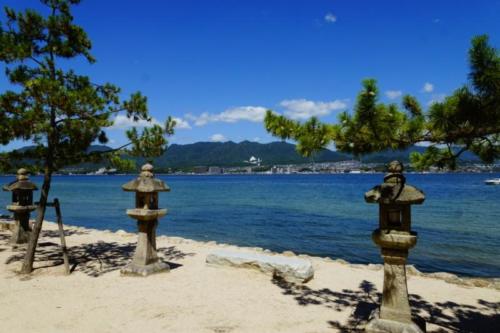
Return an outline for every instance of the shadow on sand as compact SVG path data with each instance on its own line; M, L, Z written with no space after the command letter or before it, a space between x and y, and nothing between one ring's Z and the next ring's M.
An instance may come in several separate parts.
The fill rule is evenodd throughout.
M100 241L101 242L84 244L68 247L71 271L80 271L92 277L96 277L119 269L126 265L132 258L136 247L136 243L122 243L112 242L108 243ZM54 241L47 241L39 242L35 256L35 269L45 268L58 266L63 264L63 259L59 242L59 232L51 230L49 231L42 231L42 235L45 239L50 238L55 238ZM159 256L168 263L171 269L177 268L183 265L171 261L181 260L187 256L191 256L195 253L185 253L177 249L173 245L169 247L162 247L157 250ZM25 248L15 248L11 250L15 253L5 260L6 264L24 260ZM83 233L85 232L69 230L71 231L65 231L66 236ZM5 246L8 241L9 237L0 238L0 242Z
M59 231L57 230L42 230L40 233L40 237L53 238L59 239ZM77 230L69 229L71 230L64 229L64 233L65 237L68 237L74 235L82 235L89 234L89 231L85 230Z
M0 236L0 243L1 241L2 245L6 245L6 243L10 240L11 236L5 233L1 233Z
M352 311L346 323L341 323L337 321L328 321L330 327L344 333L351 332L363 332L371 312L377 308L381 298L381 294L371 282L365 280L361 282L357 290L351 290L333 291L327 288L315 290L306 286L286 282L275 278L272 283L282 290L283 295L293 297L300 306L324 306L334 311L343 311L352 307ZM490 302L480 299L475 306L450 302L444 302L430 303L417 294L410 294L410 301L414 314L422 317L430 324L434 324L438 328L428 329L428 332L443 333L441 332L496 333L500 332L500 302ZM96 277L117 270L126 265L133 255L137 243L98 242L90 244L83 244L69 248L71 271L80 271L90 276ZM63 261L58 239L60 235L55 231L44 231L43 237L56 239L52 241L40 242L36 252L35 260L38 264L36 268L51 267L62 265ZM195 254L193 253L184 253L173 246L158 248L158 254L174 269L183 265L173 262ZM14 254L6 260L6 264L23 260L25 249L13 249ZM0 245L7 246L10 236L4 233L0 233ZM66 231L67 236L81 231Z
M334 311L342 311L348 308L353 309L347 322L343 324L337 321L328 321L329 325L343 333L352 332L363 332L370 315L380 304L381 294L370 281L362 281L357 290L349 290L345 289L339 292L325 288L317 290L304 286L286 282L282 280L274 279L273 283L282 289L282 294L292 297L302 306L324 306L330 308ZM495 333L500 332L500 302L494 303L479 299L476 306L446 302L431 303L425 300L420 295L410 294L410 301L414 314L425 318L426 322L439 327L426 331L438 333L444 332Z

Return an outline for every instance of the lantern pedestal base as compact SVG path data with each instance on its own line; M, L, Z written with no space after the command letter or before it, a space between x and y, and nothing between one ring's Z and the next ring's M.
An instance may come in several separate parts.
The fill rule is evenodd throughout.
M16 245L21 244L27 244L30 236L31 230L30 230L28 221L22 221L16 220L12 231L12 235L10 240L10 244Z
M171 269L168 264L162 261L162 259L157 256L156 245L156 229L158 222L157 220L151 220L138 220L138 241L132 261L121 270L122 275L142 276L145 277L152 274L163 272L167 272Z
M371 319L368 323L365 328L365 332L370 333L426 333L426 325L425 320L419 317L414 317L413 322L409 323L400 322L392 320L380 319L378 310L372 314Z
M169 272L170 268L167 263L160 261L151 264L145 265L139 265L132 262L120 270L122 275L131 276L140 276L144 277L152 274L165 272Z

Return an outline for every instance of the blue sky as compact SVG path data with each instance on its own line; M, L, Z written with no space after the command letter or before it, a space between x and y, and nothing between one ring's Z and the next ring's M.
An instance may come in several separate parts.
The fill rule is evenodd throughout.
M90 75L97 82L111 82L121 87L126 94L139 90L148 97L150 112L161 123L169 114L179 119L180 125L171 141L175 143L220 140L269 142L275 140L264 131L262 120L263 112L268 108L301 120L316 114L324 121L334 121L341 110L351 110L362 79L372 77L378 80L382 101L399 102L401 94L412 93L426 106L433 100L439 100L467 81L467 52L472 36L486 33L495 47L500 48L500 1L334 1L269 1L251 0L235 1L84 0L74 10L75 22L85 28L93 42L93 53L98 61L90 66L79 60L72 65L78 72ZM123 134L127 121L118 118L114 129L108 131L112 147L125 142ZM37 0L0 0L0 4L19 9L30 8L43 9ZM10 88L3 75L0 79L0 92ZM17 142L0 149L5 150L25 144Z

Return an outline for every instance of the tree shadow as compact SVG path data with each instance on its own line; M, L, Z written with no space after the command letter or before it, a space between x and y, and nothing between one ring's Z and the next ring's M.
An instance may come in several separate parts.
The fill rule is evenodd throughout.
M40 233L40 238L55 238L59 239L60 235L58 230L42 230ZM90 231L74 230L72 229L68 230L64 229L64 235L67 237L74 235L82 235L90 233L88 232ZM0 242L6 241L10 240L11 236L11 232L5 231L1 233L0 234Z
M49 238L58 238L59 240L60 235L58 230L42 230L40 233L40 237ZM89 234L89 231L84 230L64 229L64 235L67 237L74 235L82 235Z
M72 264L71 271L80 271L90 276L97 277L121 268L127 264L132 258L136 247L136 243L127 243L123 244L114 242L109 243L99 242L98 243L86 244L69 248ZM170 268L173 269L183 266L181 264L172 262L184 259L187 256L193 256L195 253L186 253L179 250L173 245L168 247L157 248L158 256L169 264Z
M371 282L365 280L361 282L357 290L351 290L333 291L327 288L315 290L303 285L294 284L278 279L272 279L275 285L282 289L282 294L293 297L300 306L324 306L335 311L341 311L352 309L348 319L344 324L337 321L328 321L329 326L343 333L352 332L363 332L372 312L380 306L381 294ZM476 306L451 302L443 302L431 303L425 300L420 295L410 294L410 303L414 314L423 317L427 323L433 324L438 327L427 331L436 333L449 332L488 333L500 333L500 302L490 302L479 299Z
M95 243L90 243L69 247L68 249L70 261L70 272L76 271L80 271L92 277L98 277L102 275L119 269L126 265L132 258L136 247L136 243L99 242ZM63 264L63 260L61 248L58 243L48 241L39 243L35 254L35 270L38 269L58 266ZM193 256L195 253L186 253L179 250L173 246L158 248L157 252L161 259L167 262L172 270L183 265L171 261L183 260L187 256ZM11 250L15 253L6 259L6 264L24 260L25 253L25 249L19 248Z
M0 233L0 242L2 242L2 245L5 245L6 241L8 242L10 240L11 236L11 235L3 233Z

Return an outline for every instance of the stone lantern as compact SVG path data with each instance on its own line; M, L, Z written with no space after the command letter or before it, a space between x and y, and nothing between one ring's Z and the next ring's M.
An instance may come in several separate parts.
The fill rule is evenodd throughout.
M415 324L412 318L408 295L405 264L408 256L408 251L416 245L417 239L417 233L411 230L411 204L422 204L425 199L424 193L420 190L407 184L403 173L403 164L397 161L389 163L389 172L384 178L384 183L376 186L365 194L365 201L369 203L379 203L379 228L373 232L372 237L375 244L381 248L381 252L384 262L384 279L382 301L379 312L374 317L366 326L366 331L376 333L388 332L395 333L399 332L412 333L419 333L425 331L425 322L418 317L419 325Z
M13 244L23 244L28 242L31 230L29 223L30 213L38 207L33 204L33 191L37 190L37 186L29 180L28 171L22 167L17 173L16 180L8 184L3 186L3 190L12 192L12 204L7 206L7 209L11 212L13 212L15 221L13 233L10 242Z
M169 266L165 263L157 256L156 241L156 230L158 223L158 219L166 215L167 209L158 209L158 192L170 191L170 188L162 181L153 177L153 166L150 164L145 164L142 168L139 177L127 183L122 186L123 190L136 193L136 208L126 210L127 214L132 218L137 220L138 228L138 241L132 261L120 271L124 275L133 275L146 276L155 273L165 271L169 271Z

